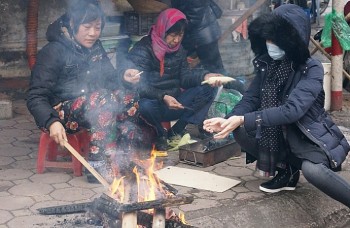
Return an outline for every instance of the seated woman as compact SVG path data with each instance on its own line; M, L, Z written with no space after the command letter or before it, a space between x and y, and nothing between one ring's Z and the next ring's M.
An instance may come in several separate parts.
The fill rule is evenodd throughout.
M127 55L127 59L132 63L129 67L143 71L138 88L140 99L139 103L141 116L146 122L155 127L157 134L157 138L155 146L157 150L166 150L168 134L166 130L162 127L161 122L166 121L178 120L174 126L169 130L169 136L181 134L189 122L198 125L202 123L216 94L217 89L208 85L202 85L200 83L212 77L223 75L218 74L214 74L202 69L190 70L186 56L186 52L181 45L187 23L185 15L177 9L170 8L162 12L158 17L156 22L152 27L150 33L137 42ZM221 85L221 82L215 81L213 87Z
M292 4L286 4L277 8L270 14L260 16L251 22L248 29L252 50L257 55L253 61L257 74L242 99L226 118L216 118L205 120L204 128L210 132L218 132L213 138L225 138L233 131L235 139L247 153L247 162L253 162L257 160L258 169L273 176L277 170L277 176L259 186L260 191L273 193L285 190L294 190L298 182L301 168L304 176L309 182L329 196L350 208L350 184L334 171L338 169L344 161L350 149L349 145L343 134L324 110L323 67L319 61L311 58L308 48L311 29L310 24L310 19L300 7Z
M37 57L37 61L32 72L27 102L27 107L33 116L39 128L49 131L51 137L62 146L67 139L66 132L73 133L88 128L91 132L91 137L89 159L89 163L103 175L106 170L106 156L112 156L117 150L117 141L131 141L137 128L135 124L138 111L138 100L132 88L139 80L139 76L134 76L139 72L135 70L129 70L119 79L116 72L100 42L99 38L105 23L103 12L97 0L79 0L70 6L66 13L48 27L47 36L49 43L40 50ZM92 175L87 179L93 181ZM123 135L127 139L120 139Z

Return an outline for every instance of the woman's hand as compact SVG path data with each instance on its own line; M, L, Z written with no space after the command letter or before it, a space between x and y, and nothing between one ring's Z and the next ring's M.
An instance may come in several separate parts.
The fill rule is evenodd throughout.
M163 98L163 100L168 107L170 109L174 109L176 110L180 109L184 109L183 105L177 101L174 97L167 95L166 94Z
M203 129L207 131L207 132L214 133L219 132L223 129L221 125L226 121L226 119L219 117L214 118L208 119L203 122Z
M220 77L224 75L217 73L209 73L205 75L204 80L205 81L206 81L210 78L215 77ZM215 82L210 84L210 86L214 87L218 87L222 85L222 82L219 80L215 81Z
M206 120L204 122L203 128L207 131L212 133L214 132L218 132L214 136L215 139L222 139L227 137L231 132L244 123L244 117L242 116L231 116L231 117L227 119L221 118L214 118Z
M130 83L135 84L139 82L140 80L140 75L142 74L142 70L141 73L139 70L133 69L127 69L125 72L123 77L125 81L129 82Z
M65 143L66 141L67 143L67 137L65 129L62 124L58 121L52 123L49 128L50 136L54 141L62 147L64 147Z

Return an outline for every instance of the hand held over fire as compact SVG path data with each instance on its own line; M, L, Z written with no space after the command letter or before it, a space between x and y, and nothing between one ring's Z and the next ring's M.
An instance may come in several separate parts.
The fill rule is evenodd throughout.
M124 80L130 83L135 84L139 82L140 81L140 77L143 72L144 71L140 71L136 69L127 69L124 74Z
M226 119L220 117L208 119L203 122L203 129L211 133L216 133L214 136L215 139L222 139L227 137L231 132L244 123L244 117L242 116L231 116L230 118Z

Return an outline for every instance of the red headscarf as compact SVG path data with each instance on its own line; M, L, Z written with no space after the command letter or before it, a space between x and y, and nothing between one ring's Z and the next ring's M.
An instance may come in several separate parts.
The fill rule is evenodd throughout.
M172 48L168 47L168 45L165 41L165 37L166 31L170 29L175 23L182 19L186 19L186 17L182 12L178 10L173 8L169 8L161 12L158 17L156 22L151 28L152 47L153 51L160 62L160 75L162 76L164 72L164 57L166 53L170 53L175 52L179 49L180 45L180 43L176 46Z

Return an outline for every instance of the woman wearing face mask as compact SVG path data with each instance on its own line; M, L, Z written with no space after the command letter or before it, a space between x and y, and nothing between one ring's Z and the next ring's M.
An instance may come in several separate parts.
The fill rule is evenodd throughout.
M49 43L39 51L36 64L33 68L27 102L27 107L33 116L39 128L50 133L50 137L62 146L67 139L66 132L74 133L83 129L89 129L91 133L89 163L103 175L106 174L106 157L113 155L116 151L120 141L132 141L137 128L135 124L138 111L136 92L132 90L133 85L139 82L138 70L129 70L119 78L104 49L99 39L100 35L105 23L104 14L97 0L77 0L70 5L66 13L49 26L46 34ZM96 181L91 174L87 176L89 181Z
M300 167L307 180L329 196L350 207L350 185L332 170L338 169L346 157L350 148L348 143L341 132L324 110L323 68L320 62L311 58L309 53L308 46L311 28L309 19L303 10L298 6L291 4L287 4L279 7L270 14L261 16L252 21L248 29L252 49L256 56L253 62L256 69L256 76L241 100L226 118L212 118L204 121L204 129L210 132L217 132L214 138L223 138L233 131L236 140L247 153L247 164L257 160L257 169L265 176L275 176L271 180L261 184L259 188L265 192L277 192L283 190L294 190L298 181Z

